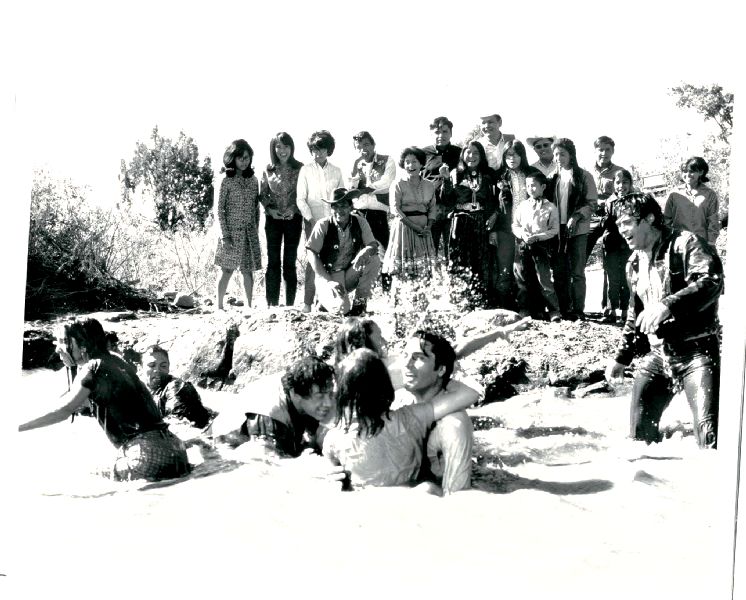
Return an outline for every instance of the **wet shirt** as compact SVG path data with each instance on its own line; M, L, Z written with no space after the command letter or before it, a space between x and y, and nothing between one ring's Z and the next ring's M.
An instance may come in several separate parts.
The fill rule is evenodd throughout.
M153 397L157 404L161 413L164 417L171 416L181 419L185 419L191 422L194 427L205 428L214 414L202 404L199 394L192 384L169 374L157 389L153 391Z
M159 409L145 385L131 366L119 357L112 355L107 355L103 357L90 360L81 370L80 376L82 386L89 390L89 397L95 416L111 442L118 447L140 434L157 429L166 429L166 425L162 420Z
M434 419L433 407L429 402L407 406L389 413L389 418L384 420L384 428L372 437L358 436L358 425L354 422L346 433L341 426L331 429L326 435L323 445L323 454L341 465L350 475L352 487L377 486L394 486L410 483L416 480L422 461L425 437Z

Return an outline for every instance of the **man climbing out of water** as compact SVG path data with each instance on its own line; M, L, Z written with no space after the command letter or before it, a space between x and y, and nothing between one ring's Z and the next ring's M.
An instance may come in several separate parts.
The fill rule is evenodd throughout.
M606 377L608 381L621 380L625 368L632 360L636 334L646 334L651 348L636 367L630 406L630 434L632 438L650 443L660 441L659 421L674 394L682 388L694 415L694 433L700 448L716 449L717 445L720 364L718 302L723 286L723 266L713 247L704 239L689 232L675 232L664 227L661 207L650 194L633 193L616 202L614 210L619 231L633 252L627 264L627 276L630 292L630 304L617 353L607 366Z
M215 417L216 413L205 407L202 402L199 394L192 384L170 374L170 362L168 352L159 345L152 345L146 349L145 353L141 356L139 375L141 380L146 384L160 410L163 417L171 416L189 421L195 427L202 429Z

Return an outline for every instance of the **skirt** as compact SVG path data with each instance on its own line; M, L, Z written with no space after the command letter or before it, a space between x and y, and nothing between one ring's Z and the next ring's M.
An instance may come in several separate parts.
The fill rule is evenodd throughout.
M177 436L167 429L159 429L146 432L138 435L124 444L120 449L114 468L114 478L121 481L125 480L142 479L152 481L180 477L190 473L191 467L188 461L185 445Z
M391 228L388 246L383 260L382 273L412 278L427 278L431 276L434 265L436 255L430 231L421 236L416 233L399 218L395 218L391 224ZM420 227L427 224L427 216L414 216L409 218Z
M486 293L486 285L490 266L489 259L490 255L489 234L486 228L486 216L484 211L464 212L458 212L453 213L449 238L449 271L469 282L473 292L482 295Z

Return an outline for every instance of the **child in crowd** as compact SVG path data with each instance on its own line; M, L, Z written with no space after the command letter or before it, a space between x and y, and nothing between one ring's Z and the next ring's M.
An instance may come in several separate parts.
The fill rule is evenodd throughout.
M252 167L253 151L249 144L243 139L237 139L225 151L223 158L225 177L221 184L217 210L217 217L221 236L218 241L214 262L222 271L216 290L218 310L223 310L223 299L234 270L238 268L242 274L247 308L252 306L253 272L261 269L261 255L258 232L259 208L259 186Z
M516 253L514 265L514 274L518 290L518 303L521 316L529 316L534 311L534 317L543 317L545 303L548 308L550 321L557 322L561 321L561 316L558 298L552 281L551 270L551 261L555 248L559 231L559 220L557 207L543 197L548 181L545 175L536 169L526 174L525 183L529 198L516 206L513 213L512 232L516 239ZM536 287L537 281L543 297L543 303L531 297L530 290Z
M623 324L626 320L630 294L626 279L626 264L631 254L631 250L618 230L614 208L620 199L633 191L632 173L625 169L620 169L615 175L613 184L615 192L606 202L606 215L603 227L602 245L604 276L604 296L608 298L608 307L603 318L603 322L614 323L617 319L617 310L621 310L621 319Z
M695 156L687 160L682 166L681 175L683 184L669 194L664 205L663 218L666 226L672 229L689 231L705 239L714 247L719 233L720 227L718 212L718 198L716 192L704 184L709 181L708 175L709 167L703 158Z

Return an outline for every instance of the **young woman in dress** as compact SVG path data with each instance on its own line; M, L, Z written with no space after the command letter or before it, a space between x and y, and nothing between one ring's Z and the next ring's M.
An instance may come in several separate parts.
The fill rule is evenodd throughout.
M451 196L455 208L452 214L449 244L449 266L452 276L461 277L467 281L470 288L465 296L463 290L455 289L453 295L462 298L466 297L468 305L484 307L487 303L490 267L489 230L496 218L495 212L497 207L494 190L496 175L494 170L489 167L484 148L480 142L473 141L463 148L457 168L451 171L451 178L444 180L444 194Z
M302 219L296 203L298 177L302 164L294 158L294 141L288 133L280 132L270 140L270 162L262 176L259 200L265 208L265 229L267 248L267 268L265 281L267 306L277 306L279 301L281 271L285 286L285 305L290 307L294 304L297 288L296 257L302 229Z
M382 272L405 279L428 278L431 274L435 256L435 252L430 230L436 213L434 184L422 178L420 172L425 160L425 154L420 148L408 147L401 153L399 164L406 174L394 184L394 199L391 209L395 218L391 228L389 242L383 262Z
M90 318L81 320L77 319L61 327L57 335L57 351L67 368L80 367L70 389L60 400L61 404L57 409L19 426L19 432L48 426L65 420L90 402L94 415L110 441L120 451L113 470L114 477L121 480L136 479L157 480L182 476L191 471L184 444L171 432L163 421L159 409L145 385L139 378L134 368L119 357L109 352L106 335L99 321Z
M496 279L495 288L497 305L501 308L515 308L513 289L513 268L516 241L512 231L512 218L515 206L527 198L526 183L526 176L532 169L528 161L523 143L517 140L510 140L505 146L497 176L498 210L491 228L496 248Z
M234 270L239 269L242 274L247 307L251 307L253 290L253 271L261 270L261 257L258 233L258 183L251 165L253 158L253 150L245 140L241 139L233 141L225 152L223 158L225 177L221 183L217 212L221 236L218 241L214 263L221 268L221 275L217 283L217 308L222 311L224 296Z

